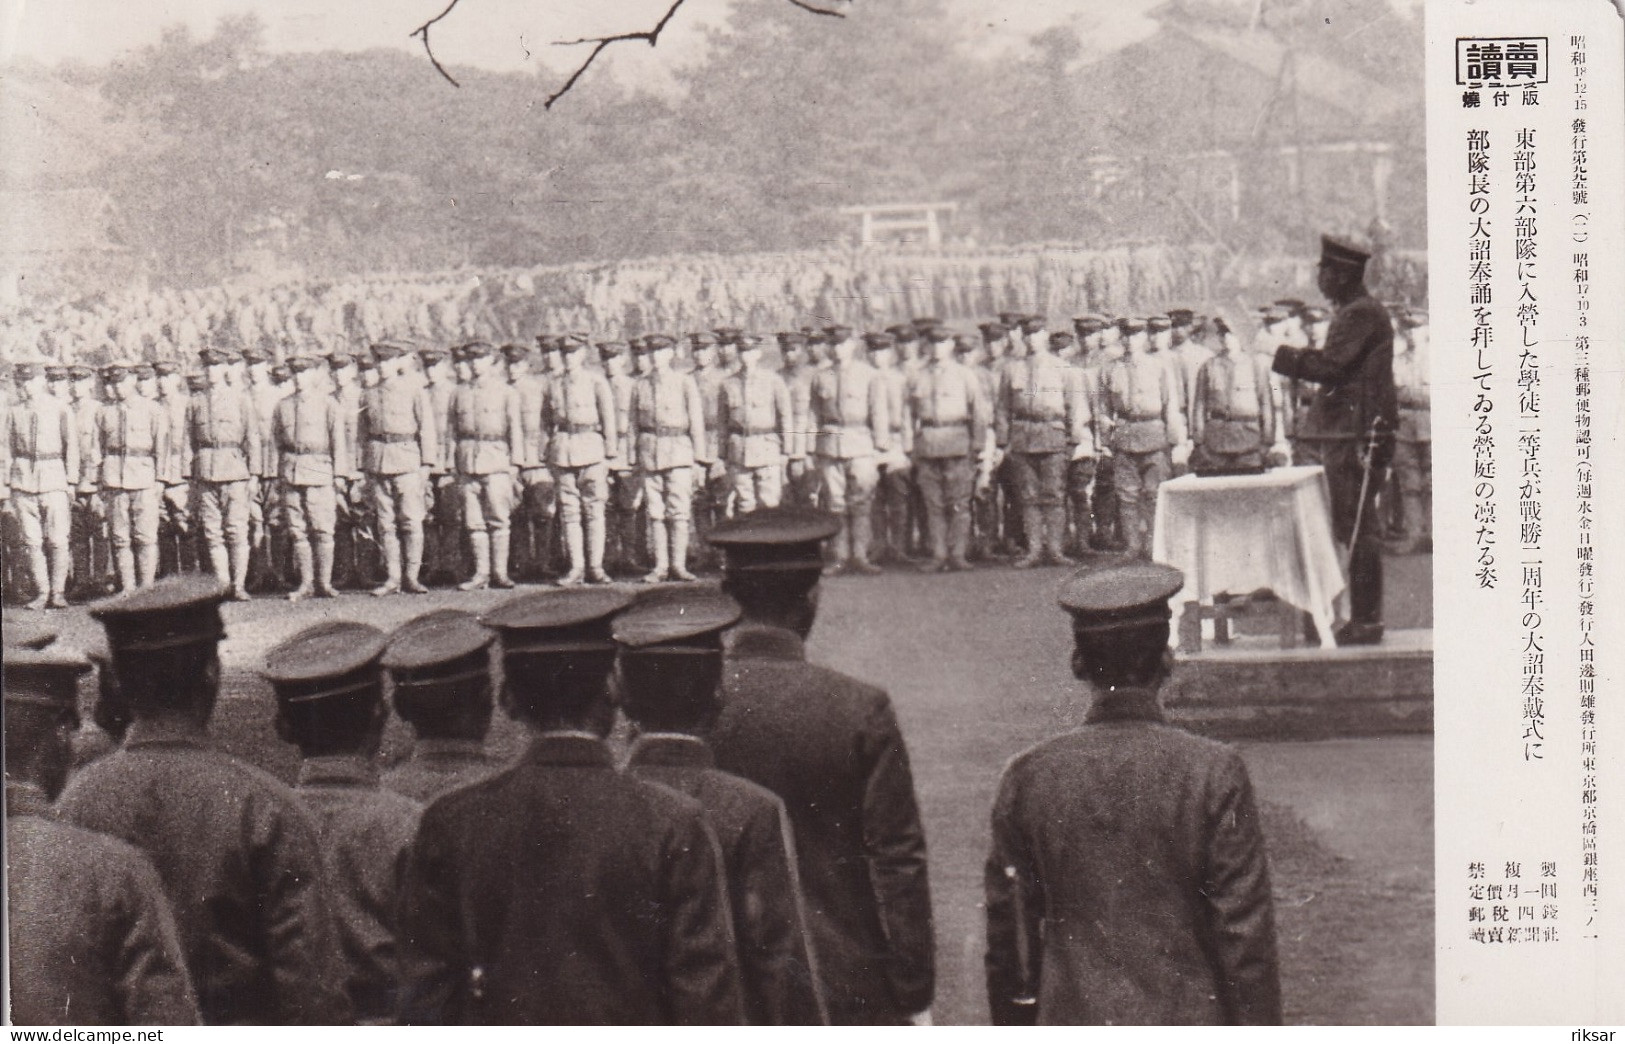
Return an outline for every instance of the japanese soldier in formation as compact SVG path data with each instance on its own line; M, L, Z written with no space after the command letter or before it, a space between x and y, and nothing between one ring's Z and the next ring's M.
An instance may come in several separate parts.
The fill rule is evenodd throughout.
M696 466L705 470L710 464L702 394L693 376L674 370L675 341L663 335L650 335L641 342L648 370L632 391L631 424L636 467L644 483L644 500L649 516L648 544L655 564L643 581L653 584L667 579L694 580L687 563Z
M977 469L989 469L992 463L986 459L986 438L992 418L992 408L977 373L955 359L952 333L944 327L933 327L924 334L929 353L928 361L909 378L908 394L915 477L923 496L930 557L920 568L931 573L942 569L969 570L968 558L973 492Z
M471 378L457 388L452 400L449 420L462 502L463 525L473 555L474 574L458 588L467 591L494 586L505 589L514 586L508 571L517 466L523 458L523 431L518 394L500 369L493 347L484 342L471 342L458 349L459 358Z
M314 594L321 598L337 597L332 582L338 503L341 485L346 492L353 474L347 467L353 457L347 441L351 429L338 399L324 389L321 359L302 355L289 360L297 391L278 403L272 417L271 436L277 448L279 480L299 574L299 586L287 596L292 601Z
M911 504L914 486L913 466L909 456L912 448L912 424L908 414L908 373L902 369L898 358L902 343L914 343L917 333L913 326L900 324L891 332L867 334L865 340L870 362L876 369L885 391L889 450L877 458L880 470L873 515L878 532L877 546L872 557L876 562L907 562L909 558Z
M109 367L104 380L112 399L96 415L92 430L92 459L99 470L102 493L110 526L117 574L121 591L149 585L156 579L159 555L158 533L163 500L158 465L170 455L169 413L165 408L134 393L133 373L126 367Z
M887 410L889 392L878 370L856 357L857 343L850 327L834 326L827 332L835 362L832 367L819 373L812 386L811 404L818 431L816 444L827 507L843 521L835 539L834 570L851 569L861 573L879 572L869 557L872 527L871 504L878 481L878 457L890 450L890 422Z
M705 738L721 709L720 686L723 669L723 634L739 617L739 606L713 589L689 588L645 600L614 619L614 636L619 648L616 677L622 707L636 734L627 765L634 774L686 794L700 803L723 848L748 1020L754 1025L823 1024L825 1020L815 975L813 952L807 930L791 829L782 800L767 789L716 768L714 756Z
M632 600L616 589L579 588L535 592L500 606L485 618L503 637L505 708L533 734L530 746L513 768L437 799L425 812L410 854L402 892L402 966L408 991L403 1020L411 1024L723 1025L744 1022L744 995L720 848L699 804L682 794L618 771L605 741L616 715L609 682L616 655L610 620Z
M77 680L92 667L82 655L63 649L32 650L12 643L12 624L8 621L4 657L6 831L9 994L8 1023L19 1025L196 1025L199 1013L170 904L148 857L124 841L61 821L52 806L68 775L73 735L79 726Z
M610 582L604 568L608 487L608 462L617 458L619 421L613 390L602 374L586 365L587 339L573 334L560 341L563 369L548 381L544 403L544 426L547 430L550 461L558 491L559 513L569 557L569 572L558 581L564 585Z
M1118 325L1127 338L1126 354L1107 370L1102 399L1125 546L1131 556L1149 558L1155 502L1160 484L1172 476L1172 448L1184 444L1186 436L1176 375L1160 354L1150 352L1145 319L1124 319Z
M792 439L794 416L790 390L779 373L761 367L763 340L756 334L744 334L739 341L740 370L723 384L718 413L720 450L730 469L736 512L747 513L761 507L777 507L781 502L787 451Z
M230 584L230 598L247 601L250 503L255 462L260 460L262 438L268 437L261 426L271 418L260 418L249 395L231 384L231 356L216 349L204 349L201 355L207 387L189 400L185 427L192 451L192 475L198 524L206 541L211 568L217 578Z
M351 1019L343 961L327 895L317 828L293 792L264 773L214 748L207 731L219 692L218 642L225 636L219 608L228 591L212 578L194 576L170 579L92 606L91 613L105 628L120 701L134 718L120 748L82 769L62 796L58 806L62 821L119 838L142 849L155 865L177 920L180 939L204 1021L209 1024L344 1024Z
M1263 469L1266 455L1276 436L1268 358L1241 350L1225 318L1216 316L1211 322L1220 339L1217 352L1200 365L1196 378L1190 413L1193 467L1199 470Z
M1080 573L1062 588L1061 604L1074 618L1073 672L1094 696L1083 728L1041 743L1012 759L1003 773L992 815L992 848L985 871L988 997L994 1025L1280 1024L1282 1012L1270 878L1258 812L1246 767L1235 750L1165 723L1157 694L1170 669L1168 600L1183 587L1183 575L1168 567L1144 563Z
M386 573L385 582L371 593L381 596L399 592L424 593L427 589L421 581L429 480L438 463L440 444L434 406L427 391L407 374L409 359L406 347L386 341L372 346L381 379L365 392L359 431L362 442L361 460L371 494L376 536L382 551Z
M70 518L72 494L80 477L80 441L70 405L50 393L43 368L32 364L19 364L13 372L21 397L6 410L4 438L0 440L1 463L0 492L6 495L20 524L35 594L29 608L66 608L66 588L71 565Z

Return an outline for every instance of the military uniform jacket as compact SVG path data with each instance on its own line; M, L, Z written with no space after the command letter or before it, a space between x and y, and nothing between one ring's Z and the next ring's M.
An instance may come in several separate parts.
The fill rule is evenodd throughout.
M708 444L703 403L697 383L690 375L668 369L650 372L635 384L631 402L631 424L636 466L649 473L693 466L698 460L708 463L714 458L704 456Z
M520 414L521 432L520 456L516 463L523 469L542 467L547 464L547 432L543 424L543 403L546 392L546 378L535 374L524 374L511 383L517 396Z
M1175 372L1160 353L1137 353L1126 354L1110 366L1102 384L1102 402L1109 431L1109 444L1113 451L1141 453L1167 449L1186 440L1186 433Z
M54 820L43 792L8 783L6 837L10 988L9 1022L20 1025L196 1025L197 1008L171 912L156 872L143 854L120 840Z
M1293 433L1298 438L1320 441L1364 441L1374 423L1390 433L1394 430L1397 408L1393 360L1394 332L1386 308L1367 294L1338 307L1327 332L1325 345L1319 349L1279 347L1274 356L1273 370L1287 378L1315 383L1319 387L1307 410L1300 417Z
M815 378L811 393L811 406L818 428L816 451L818 455L839 460L856 459L890 451L890 422L887 410L888 391L879 371L866 363L854 361L844 366L820 371Z
M783 376L789 392L791 405L791 425L790 436L785 447L786 455L791 459L803 459L813 452L813 438L816 433L815 423L812 416L811 395L816 372L810 365L784 371Z
M788 453L794 427L794 417L789 388L780 375L769 370L758 368L751 371L742 370L723 384L718 419L723 445L723 454L728 463L743 468L755 468L777 465Z
M170 455L170 432L167 413L161 405L138 396L108 403L100 408L91 429L91 460L105 490L138 490L151 488L159 483L159 464Z
M80 480L80 443L72 409L61 400L47 394L32 401L18 401L11 404L5 415L6 430L3 442L6 454L5 478L11 491L36 494L71 490Z
M1203 363L1196 380L1190 415L1192 440L1199 443L1216 442L1211 448L1218 452L1238 452L1259 448L1257 438L1269 444L1274 435L1269 361L1259 356L1228 351L1213 356ZM1249 444L1225 445L1223 422L1242 423L1257 432ZM1221 422L1220 427L1208 432L1212 422Z
M1011 452L1028 453L1066 452L1080 445L1086 446L1090 456L1095 452L1090 403L1079 371L1047 353L1033 355L1004 367L994 405L997 443Z
M417 738L408 758L386 772L381 780L385 788L425 804L452 790L487 777L507 767L504 762L486 753L479 741L424 738Z
M992 420L992 408L982 380L972 368L956 362L933 362L920 368L911 376L908 390L909 412L915 428L912 438L912 448L915 456L925 458L965 458L981 452Z
M988 993L995 1024L1280 1024L1281 1002L1270 880L1254 796L1244 764L1232 748L1164 724L1154 691L1121 689L1097 701L1083 729L1042 743L1015 757L1005 770L992 814L993 847L986 868Z
M555 1025L741 1024L745 1012L721 857L702 810L690 799L615 771L607 745L583 734L543 734L508 771L442 797L426 810L410 854L402 897L401 941L407 996L402 1022Z
M258 417L267 422L273 417L277 406L289 394L276 384L267 381L262 383L250 383L248 393ZM253 475L264 478L276 478L279 473L277 447L273 439L262 439L256 457L250 461L250 470Z
M454 463L458 473L467 476L480 476L510 471L524 456L524 440L518 394L514 388L493 371L477 381L459 385L453 395L448 423L454 448Z
M213 385L192 396L188 404L186 429L192 452L192 478L199 481L220 483L247 480L251 474L251 465L260 458L262 436L261 421L249 395L228 385Z
M638 776L688 795L701 805L722 846L744 985L748 1021L754 1025L821 1025L826 1021L814 974L813 950L807 933L791 828L781 799L751 781L717 770L712 752L703 740L685 735L654 734L639 737L632 749L628 767Z
M885 390L888 428L887 444L891 449L900 450L906 454L912 452L913 421L909 411L909 387L911 372L900 367L881 369L876 367Z
M352 477L346 463L353 459L348 447L349 430L340 402L332 396L319 393L297 392L278 403L272 418L272 440L277 448L279 478L285 485L299 487L331 486L338 477Z
M307 759L302 763L296 792L316 821L347 972L345 987L358 1021L375 1024L394 1018L400 1004L396 923L399 885L408 849L416 831L423 805L396 792L380 789L378 771L368 758L352 756Z
M582 369L562 372L549 380L544 399L544 426L549 434L549 460L554 467L582 468L597 464L619 453L616 445L619 423L614 394L606 378L597 371Z
M165 413L168 421L169 438L167 444L167 452L160 457L158 464L158 479L166 485L175 485L184 482L192 470L192 456L187 427L187 418L190 395L178 394L159 398L158 403Z
M385 476L406 474L437 465L440 443L433 406L428 393L403 376L388 379L367 390L359 431L363 450L362 463L366 474Z
M315 824L287 786L188 733L138 721L132 724L122 747L85 767L58 801L64 821L122 839L142 849L156 866L173 910L203 1019L208 1024L344 1024L352 1013L343 989L345 975Z
M896 1024L931 1005L934 989L934 940L925 844L906 749L886 692L805 661L802 642L792 631L747 625L731 635L724 681L724 709L710 736L718 767L766 787L783 799L791 821L824 1001L833 1025Z

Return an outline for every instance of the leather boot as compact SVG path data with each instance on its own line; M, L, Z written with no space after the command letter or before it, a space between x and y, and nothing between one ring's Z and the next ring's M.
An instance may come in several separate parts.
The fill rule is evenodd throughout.
M872 516L867 512L860 512L851 520L851 564L853 569L866 575L880 574L881 569L870 561L869 555L872 533Z
M469 533L469 539L474 565L474 573L472 577L458 585L458 589L464 591L482 590L489 586L491 565L490 542L488 534L482 530Z
M156 580L159 562L159 549L155 544L136 548L136 580L138 588L149 586Z
M587 555L586 579L590 584L609 584L611 579L604 570L604 560L606 541L606 520L603 512L596 512L589 515L585 521L585 540Z
M509 575L508 566L511 542L511 531L504 530L490 533L491 553L491 586L501 589L510 589L514 587L514 582Z
M670 530L671 556L671 574L674 579L682 581L693 581L698 578L688 570L687 565L689 542L689 524L686 520L681 522L669 522Z
M230 595L231 599L237 601L249 601L250 597L247 591L247 577L249 562L249 546L245 536L241 541L235 542L231 547L229 556L231 588ZM304 583L309 584L309 571L302 574Z
M49 596L46 604L47 608L66 609L69 604L66 597L66 587L72 564L72 555L71 548L61 548L47 547L46 552L47 556L49 580Z
M44 609L50 594L49 570L46 555L43 548L29 547L28 554L30 579L35 592L35 597L27 603L26 608L34 610Z
M651 570L642 578L642 582L652 584L659 583L667 579L670 567L668 552L667 527L665 521L651 521L648 526L648 542L655 562Z
M968 502L954 512L948 522L949 538L949 568L956 571L970 571L973 567L968 559L972 522L972 505Z
M564 523L565 537L569 563L569 571L557 581L560 586L574 586L582 583L585 575L585 540L581 522Z
M1093 521L1088 494L1079 494L1072 498L1074 527L1072 536L1067 546L1073 556L1082 556L1090 549L1094 542Z
M420 577L424 553L424 532L420 529L410 529L405 535L403 552L404 558L402 585L407 592L415 594L427 593L427 587L421 582Z
M1071 566L1077 564L1064 553L1066 519L1064 506L1052 506L1044 511L1044 560L1047 564L1061 566Z
M922 572L938 572L948 564L948 520L943 513L932 510L927 512L926 521L931 548L931 557L919 567Z
M1027 548L1024 554L1012 563L1015 568L1026 569L1038 565L1043 556L1043 516L1040 510L1033 508L1027 508L1022 513L1022 525L1027 541Z
M298 586L286 596L288 601L298 601L311 595L313 588L314 572L314 556L309 540L299 540L295 539L293 549L299 580Z
M401 547L399 537L393 533L382 533L379 541L386 572L385 582L370 592L375 597L382 597L401 592Z
M316 597L327 599L336 598L337 594L333 586L333 575L335 556L335 538L331 535L317 535L314 540L315 588Z
M115 552L116 573L120 591L125 592L133 590L138 584L136 577L134 551L130 548L118 548Z
M222 584L230 584L232 577L229 556L224 545L209 544L208 549L208 555L211 572L218 582Z

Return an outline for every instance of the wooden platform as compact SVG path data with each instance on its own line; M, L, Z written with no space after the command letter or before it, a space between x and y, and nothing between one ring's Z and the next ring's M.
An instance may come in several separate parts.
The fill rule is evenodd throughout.
M1226 647L1205 646L1200 653L1179 656L1174 675L1162 692L1168 716L1197 732L1223 738L1308 739L1432 731L1433 662L1431 629L1388 631L1381 645L1330 649L1307 648L1285 649L1266 639L1239 640Z

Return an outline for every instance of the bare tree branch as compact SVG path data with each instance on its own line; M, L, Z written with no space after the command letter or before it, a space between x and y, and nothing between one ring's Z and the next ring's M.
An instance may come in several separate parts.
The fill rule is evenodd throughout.
M458 5L461 0L449 0L448 4L440 13L423 24L410 35L421 38L426 54L436 70L454 87L460 87L458 81L443 67L434 54L430 42L430 30L432 26L449 16Z
M794 6L817 15L839 18L844 18L845 14L840 11L815 5L804 0L787 0Z

